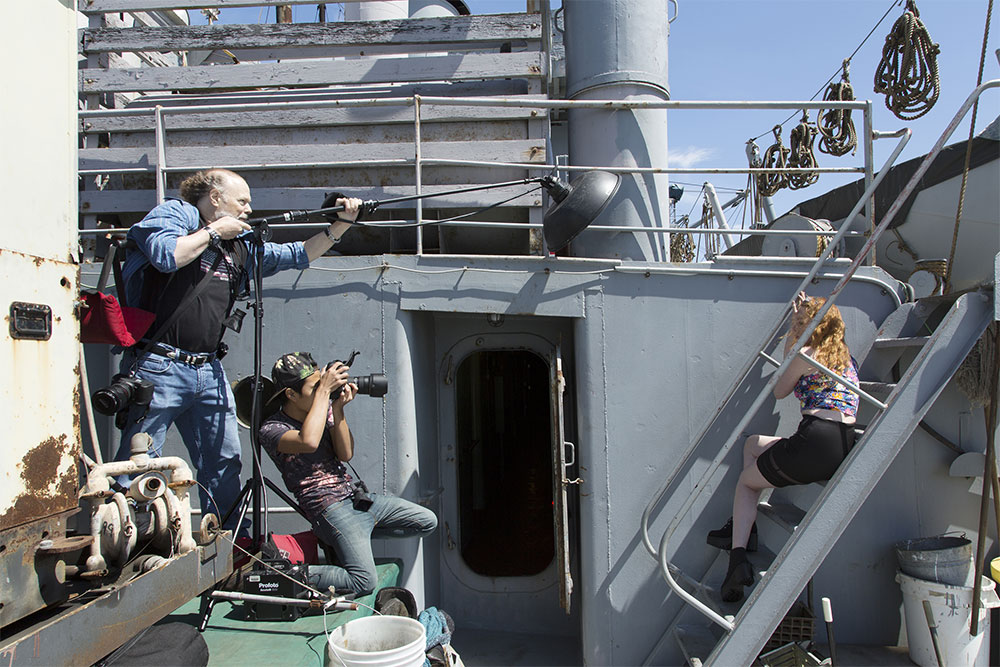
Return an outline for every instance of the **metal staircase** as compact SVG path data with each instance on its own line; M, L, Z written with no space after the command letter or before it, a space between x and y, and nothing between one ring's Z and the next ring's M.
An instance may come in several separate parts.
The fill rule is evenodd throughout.
M780 621L784 613L800 593L913 431L993 318L993 301L991 293L977 292L964 295L955 302L930 337L910 338L913 343L924 340L919 352L889 396L887 406L868 427L852 453L798 524L792 524L790 537L736 616L732 632L723 637L708 658L708 664L750 664ZM882 347L890 338L909 338L905 336L889 336L883 328L871 354L890 357L900 348ZM771 516L773 511L764 511L764 516Z
M689 609L681 610L648 655L645 664L653 662L667 642L676 641L690 664L750 665L911 434L996 314L994 286L967 293L905 303L887 317L871 345L851 350L864 361L861 375L872 380L855 387L838 377L879 411L861 436L852 452L809 509L769 502L769 495L758 507L759 513L789 531L789 539L773 555L763 543L751 559L759 581L742 605L721 603L712 567L703 582L684 574L668 560L670 540L704 490L713 488L710 481L772 389L856 271L978 96L986 89L1000 86L1000 80L984 83L972 93L896 199L818 313L781 363L766 353L785 321L780 322L765 338L757 357L748 361L743 374L673 472L650 501L642 517L641 532L645 549L658 558L661 572L674 593L709 620L694 623ZM698 445L725 411L737 389L748 380L759 358L778 367L688 495L655 549L647 531L651 516ZM891 373L909 349L917 352L897 382L893 382ZM884 167L855 207L859 209L887 171ZM799 289L804 289L829 255L825 251ZM836 378L834 373L820 366L820 370ZM784 317L792 311L789 300ZM887 395L883 401L872 394Z

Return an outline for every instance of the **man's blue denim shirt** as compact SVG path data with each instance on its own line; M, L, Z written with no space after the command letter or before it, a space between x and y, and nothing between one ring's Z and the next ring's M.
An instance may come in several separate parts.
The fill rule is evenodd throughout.
M170 273L177 270L174 254L177 239L198 230L200 226L200 215L198 209L189 203L178 199L169 199L148 213L144 219L130 228L126 236L138 245L139 251L128 251L123 268L123 278L126 288L126 297L128 305L138 305L142 290L144 270L150 264L161 272ZM301 241L281 244L265 243L262 270L263 276L269 276L286 269L304 269L309 267L309 260ZM249 240L253 232L248 231L237 238L248 246L246 268L248 275L252 274L255 260Z

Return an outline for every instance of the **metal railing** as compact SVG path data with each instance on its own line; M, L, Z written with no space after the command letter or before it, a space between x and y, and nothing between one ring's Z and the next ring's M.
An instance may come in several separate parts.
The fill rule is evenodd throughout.
M642 515L641 531L643 546L659 563L661 572L670 587L682 600L728 632L734 628L734 623L706 605L682 588L675 578L674 571L681 572L669 562L668 549L670 539L731 450L742 431L756 414L779 379L802 350L811 335L876 243L889 226L958 125L981 94L989 88L1000 87L1000 79L982 83L972 92L890 207L869 238L831 292L825 303L812 319L780 364L764 353L791 313L795 294L806 288L828 257L833 246L839 239L835 236L786 304L783 316L769 332L759 347L760 352L749 359L737 381L706 425L692 442L665 482L651 499ZM656 505L660 502L716 419L720 416L750 372L760 355L778 367L725 441L715 457L705 470L662 536L658 548L654 547L649 536L649 520ZM865 199L870 197L910 138L910 130L904 130L897 146L847 218L852 219L860 210ZM861 397L872 401L883 411L888 407L861 391ZM810 364L817 365L810 357Z
M865 127L870 127L871 103L864 101L760 101L630 101L514 99L505 97L428 97L415 95L410 97L251 103L242 105L216 104L169 107L160 105L139 109L80 110L80 121L93 118L152 116L156 164L117 168L92 168L78 170L81 175L155 173L157 204L166 196L166 174L221 167L238 171L316 168L410 167L414 169L414 194L423 193L423 167L428 166L457 166L473 168L511 168L539 172L578 172L598 170L621 174L720 174L862 173L867 186L864 203L870 220L874 215L872 154L865 150L863 165L850 167L776 168L750 167L721 167L709 168L654 166L645 167L599 166L577 166L552 163L532 163L430 158L423 157L421 109L430 106L450 106L545 109L586 109L616 111L639 110L799 110L854 109L863 112ZM253 163L171 166L167 160L167 118L175 115L344 108L390 107L413 107L414 146L413 158L371 160ZM676 233L707 235L731 234L737 236L767 235L829 237L862 236L848 231L737 229L696 229L685 227L632 227L591 225L588 230L617 233L626 232L658 235ZM541 229L541 224L456 220L439 223L448 226ZM416 200L416 220L417 254L423 254L423 203ZM282 226L289 229L322 228L322 224L307 224ZM122 230L82 229L82 234L105 234ZM872 131L871 138L893 137L899 134ZM386 227L396 221L381 221Z

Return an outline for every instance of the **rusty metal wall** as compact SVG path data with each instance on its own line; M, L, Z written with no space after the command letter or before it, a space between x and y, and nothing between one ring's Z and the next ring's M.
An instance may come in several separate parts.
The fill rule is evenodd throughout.
M76 460L80 446L78 397L79 371L79 327L74 310L78 291L76 240L77 179L76 174L76 14L72 3L46 0L32 4L32 21L47 28L39 32L11 24L3 29L4 43L15 52L36 54L31 68L10 68L4 84L22 92L1 102L5 129L4 142L5 159L0 167L0 179L5 197L5 229L0 246L0 305L7 321L0 335L0 426L3 430L3 445L0 449L0 532L77 507L77 480ZM45 100L44 104L23 104L24 99ZM38 324L42 332L28 331Z

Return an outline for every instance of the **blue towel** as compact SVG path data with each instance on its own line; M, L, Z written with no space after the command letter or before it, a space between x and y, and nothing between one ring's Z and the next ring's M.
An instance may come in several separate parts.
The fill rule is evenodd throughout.
M426 644L425 651L429 651L436 646L449 643L454 629L453 621L448 614L434 607L429 607L419 614L418 620L426 629ZM424 667L430 667L430 661L425 658Z

